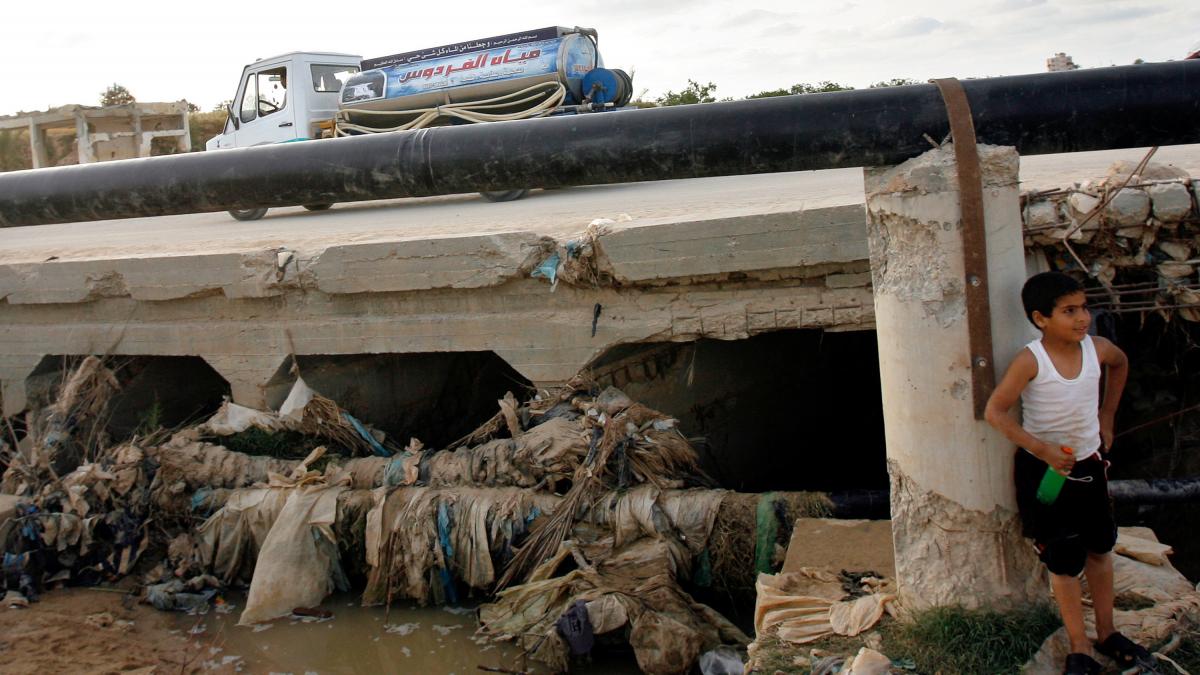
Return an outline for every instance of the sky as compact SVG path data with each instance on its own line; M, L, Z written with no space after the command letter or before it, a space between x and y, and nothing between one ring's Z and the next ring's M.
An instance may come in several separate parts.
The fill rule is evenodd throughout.
M717 84L717 97L737 97L799 83L829 80L860 87L891 78L980 77L1044 72L1047 57L1064 51L1083 67L1178 59L1200 39L1200 2L1191 0L859 0L853 2L793 0L559 0L552 2L458 0L446 2L189 3L130 0L124 2L8 3L0 20L0 61L8 66L5 85L0 91L0 115L74 103L96 105L108 84L121 83L140 101L188 100L207 110L233 96L243 66L257 59L297 50L348 52L368 58L552 25L596 27L605 64L634 74L634 91L647 100L686 87L688 79Z

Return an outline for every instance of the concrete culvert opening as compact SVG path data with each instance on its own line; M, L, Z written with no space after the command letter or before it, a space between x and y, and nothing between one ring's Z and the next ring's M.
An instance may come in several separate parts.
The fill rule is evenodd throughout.
M778 490L886 490L888 486L876 338L874 331L836 332L792 330L768 333L737 341L703 340L690 343L645 343L619 346L598 357L589 367L601 385L614 385L633 398L680 420L681 431L695 443L705 470L725 488L751 492Z
M172 428L203 420L215 412L230 393L230 386L203 358L192 356L113 356L106 359L120 387L107 408L108 416L104 426L114 439L124 439L139 431L152 431L158 427ZM45 407L56 396L66 377L84 357L56 355L45 357L28 377L26 383L31 409Z
M266 387L267 406L275 410L284 401L298 374L313 390L333 400L364 422L383 431L402 445L416 437L428 447L441 448L466 435L495 414L497 401L509 391L522 398L532 384L493 352L445 353L338 355L305 355L286 361Z

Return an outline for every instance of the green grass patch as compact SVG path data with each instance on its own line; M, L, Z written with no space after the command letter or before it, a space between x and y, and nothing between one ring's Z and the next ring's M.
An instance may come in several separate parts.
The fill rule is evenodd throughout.
M1037 651L1046 638L1061 626L1059 615L1051 604L1039 604L1010 611L970 610L957 607L936 608L915 614L911 621L899 621L886 616L868 633L854 637L832 636L804 645L789 645L772 636L760 636L757 651L757 672L767 673L808 674L811 668L808 657L812 650L825 654L852 657L865 645L867 634L876 633L882 643L878 649L894 662L893 672L912 672L926 675L970 673L974 675L1015 674ZM1196 655L1200 659L1200 641L1195 641Z
M882 629L884 653L891 659L910 659L919 673L958 673L1001 674L1014 673L1035 654L1045 639L1062 625L1056 610L1050 604L1038 604L1006 612L985 609L971 610L954 607L935 608L916 614L911 622L894 622Z

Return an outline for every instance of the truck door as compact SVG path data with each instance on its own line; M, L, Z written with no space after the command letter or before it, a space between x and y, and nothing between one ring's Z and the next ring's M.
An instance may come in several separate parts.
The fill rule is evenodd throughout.
M288 64L252 69L243 84L241 99L235 103L235 111L239 118L240 127L235 134L235 147L243 147L294 140L297 136L297 128L295 124L295 107L288 94L289 80Z

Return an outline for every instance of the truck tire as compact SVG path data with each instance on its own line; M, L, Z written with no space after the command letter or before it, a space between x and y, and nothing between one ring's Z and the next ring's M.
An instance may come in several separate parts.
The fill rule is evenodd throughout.
M237 220L242 221L252 221L260 219L267 213L268 209L266 208L258 208L254 209L229 210L228 213Z
M515 190L484 192L480 192L481 196L491 202L500 202L513 201L521 198L529 193L529 189L513 189Z
M310 211L322 211L327 210L331 208L333 204L331 203L325 203L321 204L315 204L303 205L303 208Z

